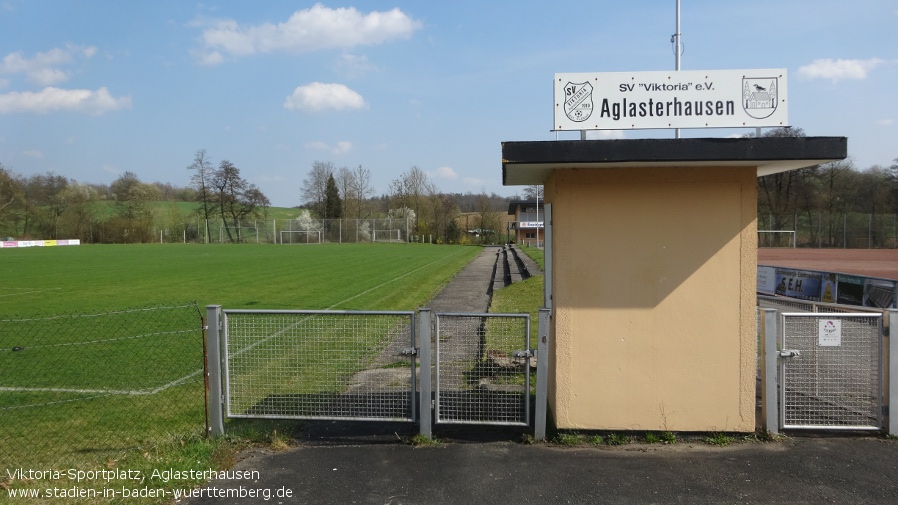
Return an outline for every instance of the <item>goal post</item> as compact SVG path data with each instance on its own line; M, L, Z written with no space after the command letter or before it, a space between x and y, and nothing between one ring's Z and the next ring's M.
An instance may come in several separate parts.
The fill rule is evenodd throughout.
M758 230L758 247L789 247L793 248L797 247L797 235L795 230Z
M281 230L279 233L279 244L320 244L322 240L321 230Z
M373 242L402 242L401 236L400 229L374 229L373 232Z

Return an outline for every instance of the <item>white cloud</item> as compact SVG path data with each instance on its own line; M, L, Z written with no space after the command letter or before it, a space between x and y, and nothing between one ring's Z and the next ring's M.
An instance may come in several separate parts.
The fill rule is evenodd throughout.
M342 84L314 82L304 86L297 87L291 96L287 96L283 106L290 110L299 110L316 112L331 109L335 110L358 109L365 107L365 101L361 95Z
M351 142L347 141L339 141L336 145L332 151L335 154L340 154L348 152L352 150L353 146Z
M29 82L42 86L48 86L61 83L69 79L70 73L58 67L73 64L78 57L90 58L97 52L97 48L92 46L88 47L70 45L63 48L55 48L45 52L36 53L32 58L25 57L22 52L16 52L6 55L0 63L0 73L11 74L24 74Z
M829 79L836 81L843 79L866 79L869 72L886 61L878 58L872 58L867 60L829 59L819 59L815 60L810 64L799 67L798 72L801 76L812 79L816 78Z
M449 180L453 180L457 179L458 175L455 170L447 166L437 168L437 169L430 173L432 176L439 179Z
M38 92L13 92L0 94L0 114L27 112L46 113L56 111L75 111L98 115L103 113L131 107L131 97L113 97L104 86L95 91L80 89L69 90L52 87L47 87Z
M37 150L27 150L29 151L24 151L22 154L27 157L38 159L43 159L44 155L41 151Z
M890 126L894 124L894 120L892 119L881 119L876 121L876 125L877 124L881 126Z
M313 141L305 144L306 149L328 151L336 155L343 154L352 150L353 144L349 141L339 141L333 146L321 141Z
M234 56L243 56L257 53L284 52L301 53L332 48L350 48L358 46L379 44L392 39L407 38L417 29L421 27L421 22L413 19L397 8L385 12L373 11L365 15L352 7L332 9L324 6L319 3L310 8L294 12L287 21L278 23L265 23L257 25L242 25L230 19L216 21L203 32L202 41L207 52L218 51Z

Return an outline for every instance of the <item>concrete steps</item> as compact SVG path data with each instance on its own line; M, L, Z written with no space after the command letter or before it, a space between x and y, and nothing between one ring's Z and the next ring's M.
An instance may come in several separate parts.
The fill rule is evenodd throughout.
M516 282L519 282L540 273L539 267L526 254L515 247L511 244L500 247L496 252L496 257L493 270L492 285L492 291L503 288Z

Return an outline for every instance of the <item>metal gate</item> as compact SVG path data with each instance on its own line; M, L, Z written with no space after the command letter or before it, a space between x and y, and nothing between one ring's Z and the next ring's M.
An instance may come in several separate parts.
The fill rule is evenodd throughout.
M529 314L434 314L424 307L417 312L224 310L219 306L207 306L206 351L210 433L217 435L224 434L224 418L255 418L396 421L420 421L420 433L431 437L431 425L437 423L493 424L529 426L531 417L535 419L534 437L545 438L549 309L540 309L537 353L529 348L530 320ZM531 369L536 367L536 416L530 416Z
M414 421L416 395L415 312L222 310L221 341L223 372L223 402L226 417L302 419Z
M878 430L882 428L882 333L882 315L866 313L783 313L782 318L782 340L778 353L780 357L780 427L796 429L825 429Z
M535 368L534 354L530 349L530 314L490 314L436 313L434 327L435 371L436 377L434 411L436 424L463 424L467 423L529 426L530 422L530 387L531 367Z

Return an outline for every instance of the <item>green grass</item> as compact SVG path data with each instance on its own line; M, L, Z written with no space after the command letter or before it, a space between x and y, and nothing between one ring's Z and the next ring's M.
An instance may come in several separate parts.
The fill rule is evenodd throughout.
M282 309L413 310L426 304L481 249L473 247L402 244L331 244L304 246L143 244L12 249L0 250L0 319L45 314L103 313L194 299L201 307L215 303L225 308ZM47 391L0 392L0 454L6 463L27 468L126 469L223 469L233 462L233 452L251 442L284 447L283 426L271 423L240 420L228 424L229 435L214 440L203 437L203 387L198 375L193 381L149 395L116 395ZM0 333L0 337L0 386L23 387L146 390L203 367L198 331L188 340L162 335L153 342L167 351L148 360L139 354L147 341L113 314L108 314L77 330L53 331L55 339L41 347L42 334L25 342L21 351L8 351L26 336L15 329ZM15 482L0 476L0 488L46 487L47 482ZM371 353L349 353L347 371ZM26 376L37 367L51 368L52 374ZM170 488L199 483L148 483ZM45 404L39 408L7 408L25 404ZM60 328L72 326L67 318L60 318ZM107 430L97 436L94 423ZM116 334L113 340L100 335ZM128 483L115 481L109 487ZM383 342L367 341L375 347ZM72 345L99 340L89 345Z
M493 293L490 309L490 313L529 313L531 324L530 331L530 347L536 349L538 339L538 312L544 301L543 287L544 277L540 275L532 277L521 282L512 284Z
M526 246L518 246L522 250L537 263L542 270L545 271L544 250L545 249Z
M64 313L112 309L187 300L199 302L200 306L215 304L228 308L382 310L413 310L430 300L450 278L480 251L473 247L406 244L330 244L294 246L258 245L135 244L131 245L90 245L0 250L0 298L3 316L39 313Z

